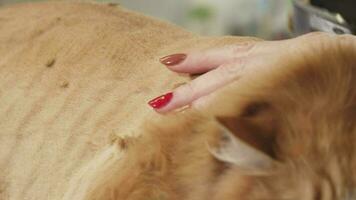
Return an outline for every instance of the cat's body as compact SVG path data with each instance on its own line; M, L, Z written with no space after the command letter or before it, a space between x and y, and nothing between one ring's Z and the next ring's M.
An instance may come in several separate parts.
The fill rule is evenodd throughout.
M0 12L0 169L0 200L35 200L80 199L81 192L86 193L86 189L78 189L74 186L86 187L96 170L90 169L87 174L85 170L90 160L101 159L105 164L105 155L119 154L121 150L108 147L111 135L128 136L140 135L137 129L153 113L146 103L156 95L173 88L177 85L187 81L187 77L176 75L157 62L159 58L170 53L195 48L208 48L252 39L235 37L215 38L200 37L175 26L132 12L111 4L76 3L64 2L47 2L43 3L32 3L1 7ZM95 169L100 168L100 162L93 161Z
M309 54L301 59L282 58L284 65L255 76L246 76L218 91L221 95L209 106L199 111L192 109L179 114L172 114L160 117L149 110L144 103L150 98L186 79L178 77L156 63L159 56L191 48L198 49L254 40L250 38L201 38L174 27L112 6L70 3L47 3L3 8L0 12L0 23L4 29L0 31L1 75L1 143L0 166L2 170L0 182L2 189L0 199L133 200L201 200L205 199L218 200L319 200L355 200L356 139L355 124L356 77L355 52L354 48L339 51L337 43L334 51L319 53L310 47ZM110 141L106 140L113 132L116 136ZM124 135L141 135L137 137L116 137ZM95 148L91 148L90 142L99 143Z
M107 179L102 179L102 187L98 187L89 195L94 199L111 199L106 194L114 194L112 199L142 200L144 199L231 200L351 200L356 199L356 117L356 61L354 60L355 48L340 50L336 47L341 44L336 43L331 45L336 51L315 52L312 46L306 51L311 53L301 59L286 59L281 67L265 72L256 77L245 77L220 91L218 96L204 112L187 111L178 115L166 116L154 123L150 123L142 130L143 136L133 143L129 141L122 146L127 152L118 168L107 171ZM237 141L242 141L252 146L245 146ZM105 187L107 193L100 193Z

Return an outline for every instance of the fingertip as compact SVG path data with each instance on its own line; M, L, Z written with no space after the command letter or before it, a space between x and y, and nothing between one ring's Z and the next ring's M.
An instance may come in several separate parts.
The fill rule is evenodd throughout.
M178 54L173 54L166 56L163 57L159 59L160 62L165 65L169 68L173 66L177 65L184 61L187 57L187 55L183 53L176 53Z
M174 104L172 104L172 101L174 96L173 92L168 92L168 93L161 95L149 101L148 104L152 109L158 113L163 114L167 113L175 109Z
M187 108L187 103L186 99L187 95L182 96L181 92L175 90L174 92L169 92L163 95L161 95L149 101L148 104L151 108L158 113L163 114L165 114L174 111L180 111ZM179 88L182 86L178 87Z
M154 109L154 111L158 113L163 115L171 113L182 112L190 108L192 106L188 104L189 105L179 106L180 107L173 105L167 105L167 107L165 107L158 109Z
M199 73L203 73L210 70L210 68L206 67L205 67L204 63L200 63L203 62L198 59L202 56L199 55L202 53L192 53L192 52L188 54L184 53L178 53L165 56L159 59L160 63L164 64L168 69L177 73L187 73L192 74Z
M161 95L149 101L148 103L153 109L157 110L162 108L166 106L171 101L173 97L173 93L171 92L169 92L163 95Z

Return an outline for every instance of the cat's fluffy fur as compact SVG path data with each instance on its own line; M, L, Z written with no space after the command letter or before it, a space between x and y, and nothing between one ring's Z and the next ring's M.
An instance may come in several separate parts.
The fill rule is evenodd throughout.
M278 199L301 200L318 199L349 200L355 198L356 176L356 123L356 65L354 48L340 48L340 43L345 42L341 39L332 46L334 50L318 51L311 46L304 56L285 59L283 65L254 76L247 76L229 85L220 91L218 96L206 112L186 111L180 114L173 114L147 123L141 138L117 141L126 153L115 169L110 169L98 180L98 184L87 197L91 199L160 200L201 200L205 199L218 200L263 200ZM227 138L221 138L225 131L251 146L251 152L244 155L240 152L233 152L232 155L237 157L236 163L225 162L224 157L217 158L212 149L225 148ZM240 150L238 145L235 149Z

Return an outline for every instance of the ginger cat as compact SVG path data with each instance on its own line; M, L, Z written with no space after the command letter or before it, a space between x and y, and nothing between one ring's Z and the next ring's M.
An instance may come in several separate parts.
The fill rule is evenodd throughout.
M334 51L310 53L302 59L285 59L284 65L252 77L246 76L222 89L210 105L202 111L190 110L177 114L172 114L153 121L148 121L139 138L120 139L116 142L126 153L116 167L107 170L88 194L87 199L164 200L206 200L334 200L349 200L356 199L356 72L355 48L340 51L336 47Z
M174 25L133 12L112 4L86 2L51 2L29 3L0 6L0 169L0 200L41 200L82 199L95 178L111 163L115 163L121 153L114 145L110 145L111 135L139 135L138 127L154 113L145 103L162 91L171 90L175 85L184 83L189 79L171 72L158 62L159 58L171 52L193 49L202 49L255 40L247 37L201 37Z
M95 200L223 200L310 200L350 200L355 199L355 135L355 52L335 50L324 53L310 50L309 56L299 60L288 58L283 59L284 64L277 68L252 77L246 76L220 90L215 100L206 108L201 110L189 109L182 113L160 116L149 109L145 102L151 98L187 80L169 71L158 63L158 58L164 55L189 49L201 49L258 40L253 38L233 37L212 38L195 35L172 25L111 5L63 2L31 3L0 8L0 71L0 200L24 200ZM121 139L116 138L123 135L138 136ZM107 145L107 140L113 132L114 136Z

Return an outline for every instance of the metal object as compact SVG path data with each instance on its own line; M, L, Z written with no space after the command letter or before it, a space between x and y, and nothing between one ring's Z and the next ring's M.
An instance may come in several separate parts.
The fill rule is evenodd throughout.
M353 33L349 25L341 15L337 13L331 13L325 9L319 8L309 4L304 1L300 0L293 0L293 5L294 11L292 19L293 25L293 32L297 35L305 34L309 32L318 31L326 32L338 34L351 34Z

